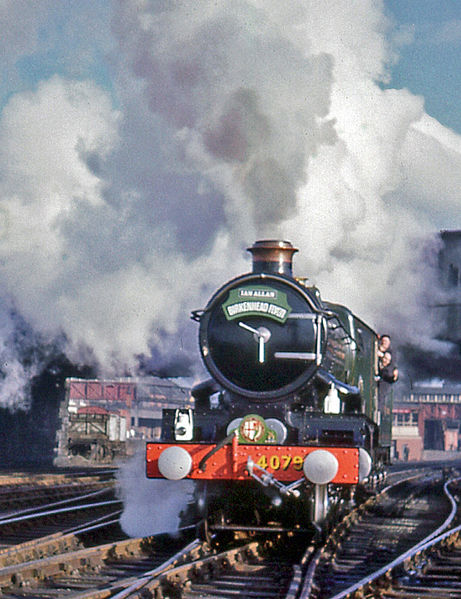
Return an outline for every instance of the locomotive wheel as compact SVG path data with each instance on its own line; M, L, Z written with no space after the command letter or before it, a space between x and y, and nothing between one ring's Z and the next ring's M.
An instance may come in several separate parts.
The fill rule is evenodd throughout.
M315 524L321 524L327 519L329 506L328 488L326 484L317 484L314 488L313 502L312 509L312 519Z

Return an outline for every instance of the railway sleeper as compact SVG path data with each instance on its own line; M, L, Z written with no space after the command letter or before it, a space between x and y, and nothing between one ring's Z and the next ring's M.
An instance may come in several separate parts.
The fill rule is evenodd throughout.
M0 553L0 569L26 562L43 559L52 555L57 555L82 549L79 539L73 534L63 535L60 533L56 533L47 537L36 540L28 541L19 545L3 549Z
M380 596L384 598L407 599L433 599L438 599L451 598L449 599L461 598L461 587L458 591L452 587L438 586L437 587L420 585L410 586L404 585L395 590L386 592Z
M284 596L285 592L289 585L290 579L284 579L274 580L274 576L256 576L251 571L239 576L234 576L228 575L220 577L216 580L205 583L193 583L187 587L182 595L183 599L191 599L194 597L211 597L214 593L221 598L226 597L234 597L239 596L244 597L262 599L271 599L280 597L282 591Z
M96 571L104 565L106 559L122 558L126 556L145 555L143 548L144 539L130 539L116 544L111 543L94 548L82 549L69 553L49 557L7 567L0 569L0 588L4 589L32 584L35 582L66 575L71 575L82 570L89 570Z

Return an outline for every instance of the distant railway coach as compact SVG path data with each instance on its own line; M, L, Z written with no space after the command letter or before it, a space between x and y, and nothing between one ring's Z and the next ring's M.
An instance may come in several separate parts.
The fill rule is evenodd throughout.
M115 459L123 458L134 453L136 447L142 439L155 439L160 437L162 410L166 408L173 409L190 409L192 402L190 392L186 386L177 384L174 380L157 377L144 377L146 378L102 379L89 380L72 378L66 379L66 392L60 407L60 427L57 433L56 455L54 461L56 466L110 464Z

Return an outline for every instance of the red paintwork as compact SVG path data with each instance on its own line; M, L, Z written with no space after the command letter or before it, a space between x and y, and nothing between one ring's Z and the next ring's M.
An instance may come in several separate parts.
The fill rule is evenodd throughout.
M163 478L158 469L157 460L162 451L168 447L179 446L187 450L192 458L192 471L186 478L205 480L248 480L249 476L246 470L247 458L251 457L256 464L262 457L267 460L267 471L280 481L291 482L303 477L302 461L298 469L293 468L292 461L295 456L303 458L308 454L319 449L330 451L337 459L339 464L338 473L331 483L340 484L357 484L359 467L359 452L357 448L311 447L268 445L248 445L238 444L226 445L213 455L206 463L206 469L203 473L198 467L200 461L217 445L213 444L181 443L147 443L146 452L146 470L148 478ZM288 462L288 457L292 457L290 463L286 469L282 468ZM274 469L270 464L280 464L280 468Z
M125 383L98 381L71 381L68 383L69 387L69 399L93 400L116 401L125 403L127 406L131 406L135 393L135 383Z

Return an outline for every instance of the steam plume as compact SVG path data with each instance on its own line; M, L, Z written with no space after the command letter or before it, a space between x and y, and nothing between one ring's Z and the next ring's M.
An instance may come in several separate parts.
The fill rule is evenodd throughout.
M10 305L45 342L60 335L70 359L96 362L104 374L136 369L139 354L149 355L154 347L160 364L195 357L195 327L187 322L189 310L202 307L213 290L230 277L249 269L243 251L256 237L288 237L300 250L294 269L320 285L323 297L345 303L372 325L425 344L436 332L424 307L435 275L428 261L419 259L421 250L434 257L438 247L432 235L437 228L458 227L461 138L426 115L422 98L389 87L389 70L399 50L391 45L393 30L380 2L360 0L353 7L337 1L264 1L254 0L183 2L125 0L113 3L111 31L104 29L107 20L98 15L105 38L118 47L104 47L111 60L112 89L75 76L71 68L24 91L18 84L10 93L0 116L0 286L5 305ZM44 43L40 32L47 20L33 10L24 26L24 42L15 44L8 55L9 69ZM5 403L6 383L23 375L19 369L3 367ZM4 309L3 348L15 326ZM0 13L7 24L20 21L13 2L8 12ZM46 10L58 9L58 3L49 0Z
M193 492L193 481L189 480L177 481L147 479L145 475L145 456L143 450L121 467L118 472L118 478L124 504L124 509L120 522L125 533L133 537L146 536L167 532L176 532L180 525L180 512L185 510Z

